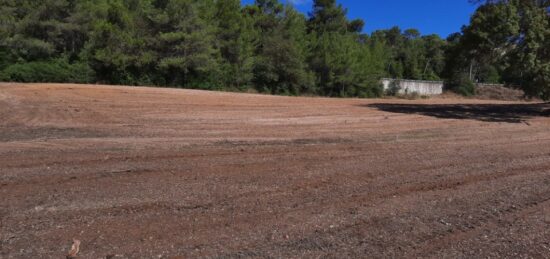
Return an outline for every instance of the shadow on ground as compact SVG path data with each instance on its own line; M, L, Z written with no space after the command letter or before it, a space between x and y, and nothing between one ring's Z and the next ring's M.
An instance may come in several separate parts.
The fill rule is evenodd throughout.
M414 114L429 116L448 119L469 119L490 122L523 123L529 118L538 117L550 117L550 103L522 104L393 104L383 103L381 104L372 104L366 105L366 107L375 108L379 110L393 113Z

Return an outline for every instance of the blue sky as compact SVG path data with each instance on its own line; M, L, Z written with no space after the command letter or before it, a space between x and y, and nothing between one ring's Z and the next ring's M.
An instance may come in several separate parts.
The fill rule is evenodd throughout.
M477 7L471 4L467 0L338 0L336 1L348 9L348 18L362 18L366 23L364 31L369 33L378 29L386 29L396 25L403 29L412 28L416 28L423 34L438 34L444 38L454 32L458 32L462 26L469 23L470 16ZM282 0L282 2L288 2L292 3L301 11L307 14L311 8L312 0ZM252 0L242 0L244 4L255 2Z

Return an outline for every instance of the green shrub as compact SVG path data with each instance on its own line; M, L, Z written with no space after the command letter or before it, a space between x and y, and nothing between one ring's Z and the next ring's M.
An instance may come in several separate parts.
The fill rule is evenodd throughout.
M389 85L388 89L387 89L385 94L389 96L397 96L399 92L401 89L400 85L398 80L392 80Z
M466 81L468 82L464 82L464 84L460 85L456 90L457 93L462 95L465 96L470 96L475 95L475 88L474 84L470 81Z
M89 64L83 63L75 63L71 64L66 64L66 69L69 71L68 76L68 80L65 81L67 82L78 83L91 83L95 82L95 71L87 65Z
M360 97L361 98L375 98L380 97L384 95L383 85L381 83L377 82L372 82L366 85L368 86L364 89L360 89L360 91L357 91L356 96Z
M57 59L59 60L43 61L38 61L22 63L18 63L7 66L4 70L0 72L0 80L4 81L19 82L52 82L63 83L67 82L76 83L89 83L94 81L95 77L94 71L85 63L75 63L71 64L63 59Z
M453 76L447 83L447 85L448 89L464 96L470 96L475 95L475 85L469 78L467 74L461 73Z

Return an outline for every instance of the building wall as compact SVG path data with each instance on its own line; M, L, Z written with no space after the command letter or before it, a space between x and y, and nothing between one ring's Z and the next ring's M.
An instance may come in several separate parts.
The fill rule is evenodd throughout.
M382 79L382 83L385 91L387 91L392 86L392 82L395 82L399 88L398 94L411 94L416 92L421 95L438 95L443 93L443 89L444 83L440 81L424 81L418 80L386 79Z

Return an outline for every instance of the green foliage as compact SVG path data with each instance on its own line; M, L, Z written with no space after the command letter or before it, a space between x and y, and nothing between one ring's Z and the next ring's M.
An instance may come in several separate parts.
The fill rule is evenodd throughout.
M214 20L217 26L216 36L216 40L220 53L222 59L221 64L222 77L225 84L229 87L241 90L245 90L251 83L253 76L254 53L258 40L259 33L255 30L253 17L242 13L240 0L220 0L216 2Z
M500 73L496 67L492 65L484 64L484 65L480 67L478 77L481 82L493 84L499 84L501 76Z
M79 82L91 80L113 84L170 86L207 89L228 89L244 91L253 88L258 91L276 94L297 95L304 93L334 96L348 96L371 97L383 94L378 79L389 74L388 68L404 70L401 76L438 77L440 73L433 69L431 64L438 64L434 59L421 69L416 54L389 66L391 60L398 59L384 39L360 35L364 24L363 20L347 20L347 10L333 0L316 0L310 19L277 0L256 0L254 4L242 7L240 0L130 0L124 1L102 0L93 1L79 0L47 0L38 2L30 0L2 0L3 4L0 8L0 70L5 80L30 81L71 81ZM84 64L93 70L95 76L84 80L67 75L74 64ZM415 42L421 37L417 30L407 30L404 36ZM427 49L436 57L440 46L436 44ZM60 65L59 60L66 60L72 66ZM410 44L410 52L420 46ZM39 75L32 75L31 70Z
M136 84L147 84L150 80L148 76L155 64L157 54L151 50L149 39L150 35L146 34L146 29L136 25L143 23L142 16L146 10L139 10L131 9L119 1L100 0L93 2L83 2L83 4L78 6L79 14L79 19L83 19L85 22L89 38L86 42L80 56L84 58L97 73L99 81L108 83L133 85Z
M387 90L386 90L385 94L389 96L397 96L401 88L399 84L399 80L392 80L389 85Z
M348 21L346 17L346 10L334 0L316 0L308 25L311 36L311 52L309 56L309 63L315 74L319 93L330 96L356 96L365 97L380 96L382 91L378 81L383 74L384 67L383 62L384 54L380 44L368 42L367 37L359 34L364 24L361 20Z
M550 15L547 8L549 4L542 7L537 5L520 2L519 6L522 11L522 18L520 24L520 34L523 36L513 53L511 60L513 61L512 68L522 71L517 79L525 91L527 95L539 97L545 100L550 100Z
M394 27L388 30L382 30L374 32L371 40L384 43L387 47L388 55L386 69L387 76L394 78L401 78L421 80L440 80L445 64L445 50L447 43L437 35L421 36L419 31L415 29L407 29L403 33L399 27Z
M275 94L297 95L303 92L310 92L310 88L312 84L312 76L307 67L306 60L307 42L305 41L306 37L306 27L304 17L288 5L285 9L279 5L276 5L276 1L263 1L260 6L260 10L255 16L257 29L263 32L258 46L256 52L257 54L253 69L254 75L253 82L256 89L261 92L267 92Z
M457 73L451 77L447 83L447 87L451 90L455 92L464 96L470 96L475 95L475 85L470 79L468 75L464 73Z
M482 1L468 26L445 41L436 35L423 35L414 28L403 30L398 27L377 31L369 35L362 33L364 21L347 19L347 10L335 0L314 0L311 14L307 17L279 0L256 0L252 5L242 6L240 0L44 0L0 0L0 80L31 82L51 81L60 82L99 82L112 84L168 86L220 90L257 91L283 95L317 94L329 96L375 97L383 94L379 79L383 77L429 80L446 80L452 89L467 95L473 93L472 82L508 83L521 86L528 95L550 98L550 19L548 13L549 1L521 0L498 0Z
M477 1L482 3L473 16L469 25L464 28L461 34L454 35L450 40L451 46L447 51L447 64L445 75L450 75L460 72L468 71L470 78L480 82L500 82L520 86L527 95L539 97L545 99L550 98L550 83L548 79L550 75L548 68L550 64L550 14L549 10L550 1L514 0L492 0L490 1Z
M0 47L0 71L1 71L5 68L11 64L15 63L15 58L8 49L4 47Z
M362 21L358 20L350 22L347 20L346 15L347 11L343 7L342 5L337 5L335 0L314 0L313 7L313 11L310 18L309 22L309 26L310 30L316 32L317 34L330 33L345 33L350 31L350 27L352 32L357 33L358 27L362 27Z
M157 9L157 18L155 21L155 26L161 28L153 37L158 40L154 43L159 58L158 66L170 85L181 85L189 87L207 89L216 84L216 80L215 76L218 72L219 59L218 58L219 53L214 44L214 38L215 28L206 21L207 15L202 7L203 2L198 0L170 0L164 9ZM201 81L205 82L203 85Z
M90 83L94 81L94 72L86 63L79 63L69 64L65 59L58 59L60 60L40 61L13 64L4 69L0 74L0 80L4 81L19 82L56 82L63 83L67 82L82 83Z

